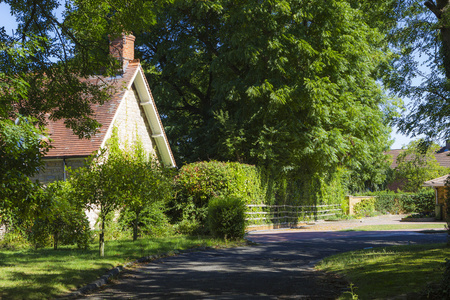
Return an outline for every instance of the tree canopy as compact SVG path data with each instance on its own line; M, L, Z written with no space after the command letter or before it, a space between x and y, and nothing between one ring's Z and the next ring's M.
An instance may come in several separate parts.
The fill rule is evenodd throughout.
M450 66L450 1L446 0L429 1L408 0L399 2L395 9L397 25L390 33L389 38L391 46L397 57L392 61L390 72L386 72L385 83L386 87L401 97L408 97L413 100L408 112L396 121L401 132L413 136L424 134L430 139L447 139L450 135L450 96L449 92Z
M407 145L403 151L397 156L397 166L395 169L395 179L404 181L404 185L401 189L408 192L417 192L422 188L425 181L448 174L450 168L447 168L440 166L436 159L435 154L440 148L437 144L432 144L427 147L424 147L423 140L416 140Z
M384 160L382 152L388 147L389 126L384 109L388 110L389 100L377 82L379 65L388 64L389 56L384 36L393 20L389 14L382 15L391 2L376 3L363 1L239 1L216 0L212 1L177 1L158 8L155 23L139 36L137 40L148 78L159 107L163 111L166 130L178 163L212 159L237 161L288 170L300 168L304 173L331 172L338 167L347 167L362 170L369 166L381 167L379 162Z
M107 55L108 34L133 31L146 73L163 119L173 152L179 163L213 159L251 163L285 172L295 170L297 174L331 174L338 169L349 169L359 186L382 181L385 158L382 152L388 148L390 101L377 80L381 78L380 66L388 66L391 58L385 36L395 26L398 8L396 1L317 0L239 1L222 0L204 1L126 1L118 0L104 1L76 0L66 1L61 21L54 15L59 1L30 0L24 1L2 0L9 4L19 23L19 29L13 37L3 32L0 37L1 77L4 87L16 93L1 93L3 120L9 119L12 111L34 118L38 124L45 125L45 121L62 119L81 137L90 137L99 126L91 117L91 103L103 103L108 96L108 90L83 80L89 76L115 74L119 65Z

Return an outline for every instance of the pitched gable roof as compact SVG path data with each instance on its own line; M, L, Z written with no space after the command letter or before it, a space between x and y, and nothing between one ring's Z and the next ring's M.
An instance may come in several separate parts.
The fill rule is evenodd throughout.
M434 155L436 159L440 166L450 168L450 151L443 151L442 149L437 152ZM391 150L386 153L387 154L391 156L393 160L391 164L391 168L393 169L397 167L398 166L397 161L397 159L400 153L404 151L403 149L393 149L395 150ZM406 157L407 162L411 158Z
M141 66L138 60L133 60L128 63L122 76L105 79L111 82L116 91L109 101L105 102L103 105L95 104L92 106L94 113L93 117L102 125L98 133L91 137L91 139L79 139L70 129L66 127L62 120L54 122L49 121L48 132L52 141L53 148L47 153L46 158L84 157L89 155L98 150L105 145L108 135L112 129L118 109L125 96L126 91L130 89L134 83L138 92L148 123L149 123L161 157L163 164L169 166L175 166L175 161L163 127L150 89L145 77Z

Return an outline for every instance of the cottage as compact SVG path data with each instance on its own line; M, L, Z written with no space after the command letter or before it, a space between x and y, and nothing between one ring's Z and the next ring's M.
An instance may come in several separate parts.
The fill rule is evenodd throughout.
M45 183L66 179L66 167L76 168L82 166L89 155L103 147L112 134L113 127L117 127L120 143L129 143L135 141L138 136L148 153L154 153L165 166L175 167L175 161L148 84L139 60L134 60L134 45L135 37L131 35L123 35L110 43L110 54L122 61L123 73L112 78L101 78L109 82L116 89L110 100L102 105L93 104L94 117L102 126L99 132L90 139L80 139L69 129L64 125L63 121L49 122L48 127L48 133L51 139L53 148L47 153L44 160L45 166L41 172L33 178ZM94 83L99 78L92 78Z
M436 219L441 220L446 220L447 218L447 206L446 202L447 192L448 188L446 186L446 182L449 175L446 175L441 177L424 182L424 186L427 187L432 187L435 189L436 207Z

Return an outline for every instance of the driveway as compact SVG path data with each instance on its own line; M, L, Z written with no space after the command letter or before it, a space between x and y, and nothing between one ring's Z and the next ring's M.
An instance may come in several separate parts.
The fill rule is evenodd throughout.
M343 232L289 230L281 231L253 232L248 235L249 239L258 242L258 245L231 249L211 250L183 254L156 260L137 268L126 271L117 281L103 289L82 299L121 299L125 298L146 299L334 299L347 287L347 283L341 279L314 270L313 265L325 257L342 252L378 246L446 242L446 233L427 234L415 231Z

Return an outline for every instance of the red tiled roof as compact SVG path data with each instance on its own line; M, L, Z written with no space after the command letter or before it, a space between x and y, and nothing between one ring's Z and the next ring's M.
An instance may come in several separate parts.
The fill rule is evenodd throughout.
M110 126L120 103L125 93L126 89L129 85L140 67L140 62L134 61L129 63L126 70L122 76L113 79L109 79L116 90L111 99L102 105L96 104L93 105L94 114L93 118L97 120L102 126L97 134L88 139L79 139L78 136L74 135L71 129L67 128L62 120L54 122L50 120L47 127L48 133L52 140L51 145L53 146L46 155L46 158L57 158L83 156L88 156L99 149L105 137L107 131ZM93 82L99 79L92 79Z
M450 167L450 155L449 157L450 151L445 151L444 147L441 150L436 153L435 154L436 159L440 166L445 167ZM403 149L394 149L396 150L391 150L386 153L392 157L393 161L391 165L391 168L395 169L398 165L397 162L397 158L400 153L404 151ZM408 157L406 157L406 160L408 160Z

